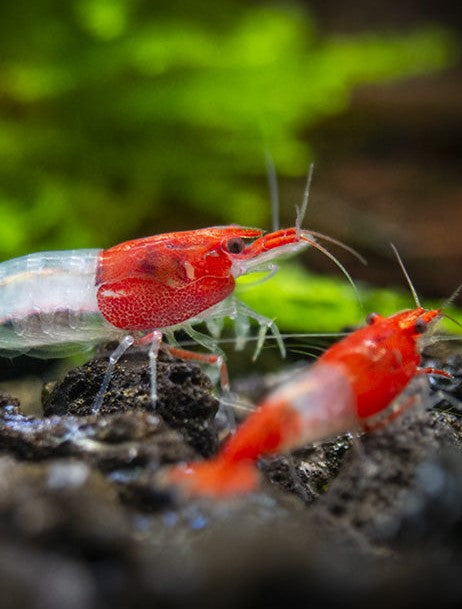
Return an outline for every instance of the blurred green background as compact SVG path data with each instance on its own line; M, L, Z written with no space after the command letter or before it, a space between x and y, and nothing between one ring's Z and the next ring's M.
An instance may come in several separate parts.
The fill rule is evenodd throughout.
M301 201L308 162L318 161L323 197L323 158L327 141L333 142L329 153L333 159L342 148L338 141L350 141L354 128L342 139L338 121L349 114L358 86L379 85L384 92L394 83L421 82L458 64L457 33L444 20L420 18L417 10L407 22L389 20L385 27L373 19L357 27L343 28L329 22L317 3L224 1L217 3L202 1L158 3L145 0L17 0L0 7L0 259L5 259L38 250L110 246L127 239L160 232L231 223L270 228L271 220L264 151L270 151L284 193L284 222L294 223L294 204ZM358 320L361 313L345 280L326 280L309 277L293 265L268 283L251 290L242 290L243 298L265 314L279 318L283 330L336 329ZM325 227L312 224L310 210L307 224L366 247L371 224L348 235L329 227L343 217L338 208L324 214ZM365 309L378 302L365 292ZM403 302L385 298L390 309ZM386 234L374 239L386 248ZM312 203L316 207L316 175ZM351 259L341 256L348 269ZM386 263L398 267L390 257ZM300 285L312 286L302 292Z

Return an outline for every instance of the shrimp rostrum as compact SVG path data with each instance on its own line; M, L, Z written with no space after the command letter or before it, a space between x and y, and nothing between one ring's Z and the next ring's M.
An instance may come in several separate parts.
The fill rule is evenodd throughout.
M150 344L152 396L154 403L156 396L156 358L164 335L174 342L174 331L181 329L212 352L217 350L216 339L220 331L220 320L227 316L234 319L238 342L242 345L249 327L248 318L256 320L260 326L257 351L261 348L268 327L273 331L282 353L285 348L274 321L259 315L233 296L237 277L256 271L275 271L274 259L294 254L311 244L333 258L315 239L313 234L300 228L301 218L300 214L295 227L264 234L262 230L237 226L215 227L179 232L166 233L125 242L106 250L76 250L36 253L0 263L0 354L9 356L25 353L40 357L57 357L92 348L99 343L115 340L121 341L110 360L110 367L135 340ZM192 327L203 320L209 325L212 335L199 332ZM104 383L109 383L110 369Z

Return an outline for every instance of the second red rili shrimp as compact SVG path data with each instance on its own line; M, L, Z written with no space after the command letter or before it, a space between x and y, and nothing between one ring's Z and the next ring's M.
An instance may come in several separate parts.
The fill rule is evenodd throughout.
M330 348L310 367L303 370L293 379L271 393L227 441L217 456L211 460L177 467L168 474L170 482L179 486L187 494L220 497L251 491L258 485L257 459L262 456L285 452L305 444L328 439L347 432L367 431L383 425L397 416L413 399L408 397L400 399L400 395L412 379L418 375L432 373L450 376L444 371L420 367L420 343L422 336L441 315L441 309L429 310L419 306L412 310L407 310L388 317L372 314L368 316L368 325L354 332Z

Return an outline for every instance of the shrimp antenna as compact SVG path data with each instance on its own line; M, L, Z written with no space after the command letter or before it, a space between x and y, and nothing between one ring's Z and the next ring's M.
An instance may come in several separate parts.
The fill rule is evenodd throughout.
M445 313L443 313L442 316L448 319L454 323L459 327L462 328L462 325L458 320L451 316ZM459 339L461 338L459 337L458 337Z
M341 241L317 231L312 231L310 228L309 234L317 238L324 240L332 243L340 247L351 254L364 265L367 265L367 260L357 251L353 248L347 245Z
M308 175L303 197L302 206L295 205L296 213L296 219L295 223L296 233L296 237L300 238L301 227L308 205L312 179L314 170L314 162L309 165Z
M317 242L311 238L311 232L303 230L305 231L301 231L301 239L320 251L327 257L334 262L334 263L342 272L349 282L353 289L356 297L362 308L362 304L359 292L352 278L346 269L341 263L334 255L321 245Z
M274 161L270 151L267 146L265 149L265 161L267 177L270 194L272 221L272 231L274 232L278 230L280 225L280 213L278 184Z
M349 332L321 332L317 333L297 333L281 334L281 338L285 339L288 338L292 339L295 338L316 338L339 339L349 335ZM178 342L175 340L173 341L176 345L184 347L197 345L197 341L185 339ZM237 340L233 337L221 337L216 340L220 344L234 344ZM260 338L257 336L249 336L245 339L248 341L256 341ZM265 338L265 341L277 340L274 336L270 335Z
M460 284L442 305L441 308L443 309L451 305L457 297L461 291L462 289L462 284Z
M422 306L416 290L405 267L401 257L397 249L393 243L389 243L397 259L401 269L405 277L417 308L421 308Z
M445 302L442 304L441 309L443 310L451 305L453 302L457 297L461 291L462 289L462 284L459 284L457 287ZM443 317L447 318L448 319L457 325L457 326L462 328L462 324L457 320L453 317L447 314L448 313L443 313Z

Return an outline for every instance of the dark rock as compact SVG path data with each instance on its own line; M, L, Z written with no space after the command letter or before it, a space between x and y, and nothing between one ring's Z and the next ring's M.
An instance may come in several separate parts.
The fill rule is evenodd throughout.
M462 402L462 355L459 353L453 353L446 358L444 362L444 370L451 374L451 378L449 379L442 376L434 375L430 377L430 383L431 389L435 397L435 405L439 408L446 410L451 409L460 410L460 402ZM424 366L439 368L441 361L433 357L429 357L424 360Z
M99 599L117 601L121 590L120 582L125 582L134 561L129 519L117 502L117 494L111 484L80 461L61 460L39 465L18 463L4 456L0 461L0 537L2 541L0 555L0 581L7 580L8 584L2 591L11 590L8 607L53 607L68 606L78 608L96 607L97 589Z
M2 391L0 391L0 407L3 408L7 408L11 410L11 411L15 411L19 408L20 404L19 400L13 397L7 393Z
M133 464L140 465L152 461L159 463L170 463L189 458L196 453L185 447L179 434L171 429L156 415L138 411L127 413L107 415L103 417L90 416L86 417L71 416L40 418L22 415L17 407L7 406L0 409L0 435L1 449L23 459L40 460L56 456L78 456L107 469L124 465Z
M160 415L171 428L179 431L187 443L203 456L210 456L217 449L217 438L213 423L219 402L212 396L212 384L196 364L175 359L164 352L160 351L157 367L157 385L158 399L154 410L150 396L150 371L146 350L133 349L120 359L116 366L98 414L102 415L142 410ZM102 383L108 364L107 357L91 361L78 368L71 370L61 382L53 388L45 400L44 411L45 416L62 415L90 416L93 412L94 402Z
M371 541L377 543L395 540L399 534L402 522L410 505L410 498L416 491L419 469L425 463L432 463L439 451L445 447L452 447L462 455L462 436L455 431L458 421L449 414L427 411L422 407L417 407L381 429L361 437L359 450L350 452L337 477L331 481L327 491L316 505L316 510L327 510L335 518L352 527Z
M165 466L211 453L217 447L213 419L216 406L208 383L195 365L172 361L164 355L159 365L159 402L154 412L149 400L149 375L144 352L120 360L100 413L90 414L105 368L105 361L90 363L72 372L50 392L45 418L24 416L16 399L0 395L0 447L5 456L0 458L0 584L11 602L0 606L31 608L109 609L130 607L207 608L311 607L382 608L457 607L462 599L462 423L456 410L425 409L435 401L423 384L419 389L420 403L393 422L354 441L348 436L295 451L292 455L261 460L263 479L259 492L224 502L180 499L161 486L159 472ZM457 384L445 389L457 401Z
M155 475L159 467L196 458L198 454L185 444L179 433L173 430L158 416L141 410L97 417L54 416L41 419L20 414L18 406L6 405L0 411L0 445L2 451L20 458L35 462L62 457L75 457L107 474L119 490L124 500L137 504L143 509L158 509L170 501L164 490L156 490Z
M307 503L312 503L325 493L328 484L337 474L343 462L344 455L351 445L351 439L347 436L342 436L331 442L327 442L322 444L297 450L290 454L262 460L261 469L271 482L275 483L286 491L296 494Z

